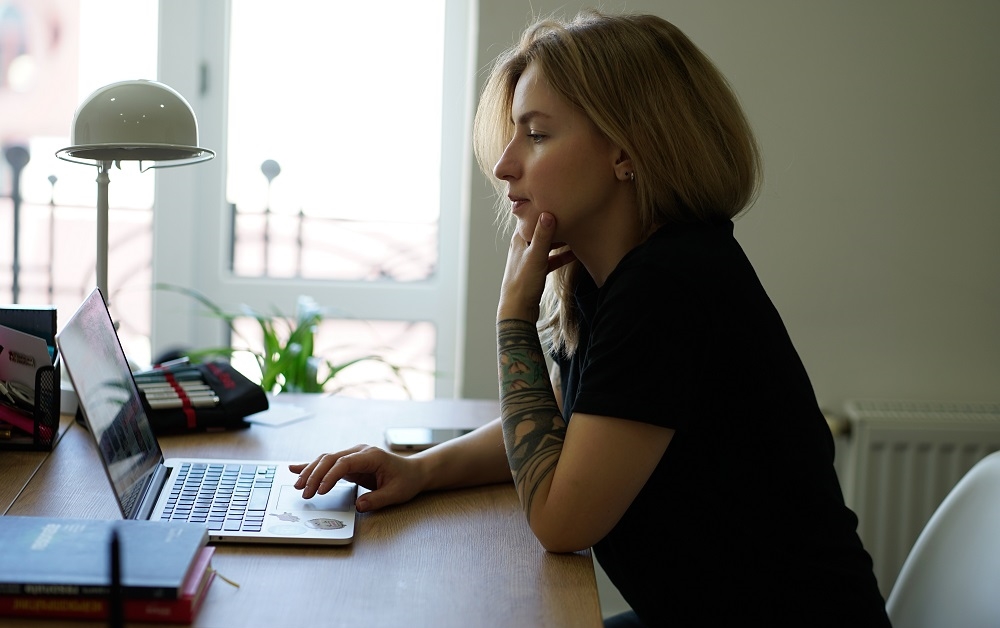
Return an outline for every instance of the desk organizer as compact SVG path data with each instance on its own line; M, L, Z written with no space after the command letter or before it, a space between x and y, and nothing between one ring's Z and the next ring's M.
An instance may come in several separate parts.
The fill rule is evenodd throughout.
M269 409L269 402L263 389L240 373L227 362L217 360L198 364L183 363L172 367L158 366L148 371L133 373L145 411L156 434L161 435L243 429L251 427L244 417Z
M0 450L51 450L58 436L60 413L60 367L55 351L56 309L50 306L34 307L8 305L0 308L0 373L13 381L15 373L20 384L28 384L28 388L19 387L19 396L11 388L18 385L7 381L2 382L7 394L0 394ZM16 403L11 401L11 396L15 397ZM25 392L30 388L30 395Z

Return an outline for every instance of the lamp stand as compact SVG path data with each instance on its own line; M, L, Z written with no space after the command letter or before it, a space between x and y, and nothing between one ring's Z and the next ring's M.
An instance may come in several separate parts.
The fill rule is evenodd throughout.
M96 272L96 283L102 294L106 305L110 303L110 295L108 291L108 258L109 240L108 236L109 226L109 199L108 192L110 180L109 173L112 163L111 161L101 161L98 165L98 176L96 180L98 184L97 205L97 231Z

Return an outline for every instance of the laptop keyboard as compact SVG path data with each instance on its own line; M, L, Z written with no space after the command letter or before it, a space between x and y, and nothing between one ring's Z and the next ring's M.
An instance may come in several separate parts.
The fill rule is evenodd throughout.
M272 465L267 466L213 463L183 463L177 469L177 474L165 508L160 520L185 521L207 524L211 531L246 531L259 532L262 527L269 494L272 487L276 467Z

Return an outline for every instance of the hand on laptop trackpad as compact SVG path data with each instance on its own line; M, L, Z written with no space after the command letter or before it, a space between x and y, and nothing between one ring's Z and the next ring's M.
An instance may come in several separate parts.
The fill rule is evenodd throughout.
M355 484L338 483L327 493L323 495L318 494L310 499L303 499L301 491L290 485L282 485L276 509L284 511L350 511L354 509L357 488Z

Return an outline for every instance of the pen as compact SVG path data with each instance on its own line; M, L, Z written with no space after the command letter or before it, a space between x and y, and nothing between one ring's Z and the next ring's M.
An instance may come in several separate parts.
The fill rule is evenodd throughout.
M138 386L140 390L144 392L181 391L212 391L212 387L207 384L196 382L186 382L164 383L139 383Z
M181 399L186 398L190 399L213 398L217 398L215 392L210 390L204 391L184 391L178 392L166 391L144 392L144 395L147 400L159 399L157 400L172 399Z
M160 370L169 369L181 366L185 366L189 364L189 357L185 356L160 363L153 368L153 370Z
M185 379L180 381L166 382L149 382L141 381L136 383L142 390L154 390L162 388L168 388L173 389L182 388L186 389L193 388L212 388L204 382L197 382L191 379Z
M167 368L155 368L143 371L134 372L134 376L161 375L183 373L188 372L200 374L202 372L197 368L190 365L177 365Z
M143 391L143 396L147 399L181 399L185 397L189 399L204 397L216 397L215 390L183 390L179 391L169 390L153 390L151 391Z
M121 628L124 624L123 601L121 573L120 542L116 525L112 529L110 551L111 583L109 597L108 628Z
M219 397L206 397L188 398L186 401L178 397L174 399L147 399L147 402L152 410L169 409L181 408L187 405L193 407L213 407L218 405L219 401Z
M161 363L146 370L134 372L134 375L158 374L171 373L190 370L197 371L197 367L191 365L188 358L185 357Z
M161 373L151 372L135 373L133 376L136 382L168 382L170 377L178 381L203 381L201 372L196 369L191 369L190 371L180 372Z

